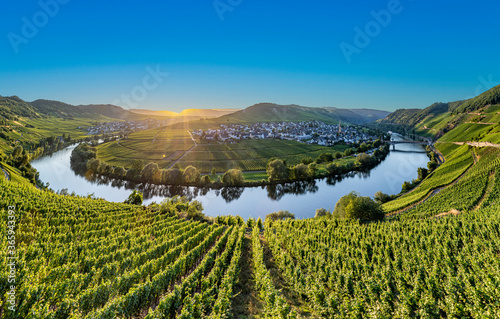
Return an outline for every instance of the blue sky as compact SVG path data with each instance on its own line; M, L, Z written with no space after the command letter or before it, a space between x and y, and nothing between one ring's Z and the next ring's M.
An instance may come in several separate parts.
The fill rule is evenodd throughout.
M500 2L491 0L479 0L474 2L406 0L374 1L292 1L236 0L132 1L58 0L26 1L5 1L0 17L0 96L16 95L28 101L40 98L59 100L73 104L115 103L124 107L179 111L186 108L243 108L259 102L269 102L310 106L363 107L391 110L406 107L425 107L437 101L443 102L469 98L500 83L498 15ZM347 58L340 47L353 49ZM357 42L355 27L362 31ZM150 75L152 70L159 70L155 77Z

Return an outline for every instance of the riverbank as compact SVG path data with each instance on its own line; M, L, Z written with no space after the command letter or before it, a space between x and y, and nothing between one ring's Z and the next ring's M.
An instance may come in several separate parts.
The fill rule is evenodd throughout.
M39 158L31 163L40 174L40 178L45 184L50 183L50 189L68 194L75 194L81 196L93 196L114 202L124 202L135 188L143 193L145 205L178 195L201 202L204 208L203 213L209 216L228 215L239 215L246 219L250 217L258 218L279 210L288 210L296 215L296 218L307 218L314 217L316 207L332 210L338 199L352 191L359 192L361 196L367 196L371 197L378 191L388 194L396 194L400 192L402 183L417 177L417 168L426 166L428 158L420 145L406 144L398 144L395 152L391 151L378 165L368 171L356 171L338 176L293 183L280 183L266 186L244 187L226 187L219 189L202 188L190 186L176 186L154 185L140 182L136 183L117 180L103 176L97 177L77 175L70 167L70 159L73 146L55 153L51 156Z
M334 159L331 155L331 161L318 163L312 162L301 163L293 166L287 166L285 161L278 159L269 162L267 171L253 172L246 173L236 169L231 169L222 175L201 175L197 168L190 166L184 169L177 167L165 169L160 169L156 163L152 163L131 168L127 170L122 167L114 167L96 158L97 149L87 144L82 144L73 149L71 156L71 166L74 171L83 176L96 175L123 181L168 186L188 186L213 189L221 189L225 187L252 187L273 185L311 180L328 177L332 177L355 171L365 171L374 167L384 160L390 150L389 146L386 142L377 148L369 150L368 154L363 152ZM372 145L380 145L380 142Z

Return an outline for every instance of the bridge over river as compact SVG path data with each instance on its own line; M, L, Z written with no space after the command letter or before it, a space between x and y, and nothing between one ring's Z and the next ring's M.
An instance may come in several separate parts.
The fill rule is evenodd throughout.
M426 141L418 141L400 140L392 140L388 141L384 141L392 145L393 150L396 150L396 144L413 144L428 145L432 146L432 142L430 140ZM384 142L383 140L382 142Z

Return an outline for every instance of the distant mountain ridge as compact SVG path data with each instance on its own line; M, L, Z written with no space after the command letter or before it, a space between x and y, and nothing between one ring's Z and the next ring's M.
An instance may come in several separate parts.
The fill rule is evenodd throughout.
M233 113L241 109L185 109L179 113L170 111L156 111L144 109L131 109L130 111L134 113L149 115L154 116L164 116L179 117L202 118L211 118L218 117L229 114Z
M126 110L118 106L107 104L85 105L73 105L59 101L39 99L32 102L26 102L16 96L10 97L0 97L0 115L9 116L17 116L38 117L42 115L56 116L61 118L82 117L100 115L112 118L132 120L144 118L148 116L177 117L181 116L192 120L204 118L216 118L222 121L258 122L279 121L295 121L318 120L332 123L345 122L355 124L364 124L376 121L389 115L389 111L366 109L344 109L332 107L307 107L295 105L279 105L271 103L261 103L242 109L186 109L179 113L168 111L156 111L141 109Z
M332 107L308 107L296 105L281 105L270 103L259 103L228 115L220 117L220 121L237 122L260 122L283 121L293 122L294 121L318 120L337 123L340 121L355 124L364 124L372 122L385 117L391 113L387 111L364 109L343 109Z

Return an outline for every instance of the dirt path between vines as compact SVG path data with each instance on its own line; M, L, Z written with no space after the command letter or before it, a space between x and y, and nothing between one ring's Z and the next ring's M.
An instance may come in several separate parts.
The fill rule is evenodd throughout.
M248 232L244 236L242 253L240 261L240 272L237 285L236 283L233 293L235 296L232 301L232 311L230 318L238 319L249 318L257 318L259 314L263 311L264 304L255 288L255 279L252 264L253 256L251 236Z
M495 171L493 171L489 173L487 185L484 193L482 197L479 201L477 205L473 208L473 211L475 211L479 209L488 197L492 190L494 185L494 181Z
M191 148L186 151L183 155L169 166L169 168L171 168L175 166L175 164L176 164L180 161L190 152L195 148L197 147L197 144L192 134L189 130L187 130L194 144Z
M298 294L293 288L288 285L285 279L281 276L281 272L279 268L276 264L271 250L268 245L267 241L263 235L260 237L264 255L264 260L266 267L270 272L273 283L277 290L280 290L287 301L292 307L296 309L301 318L314 318L313 314L306 309L306 305L302 303Z

